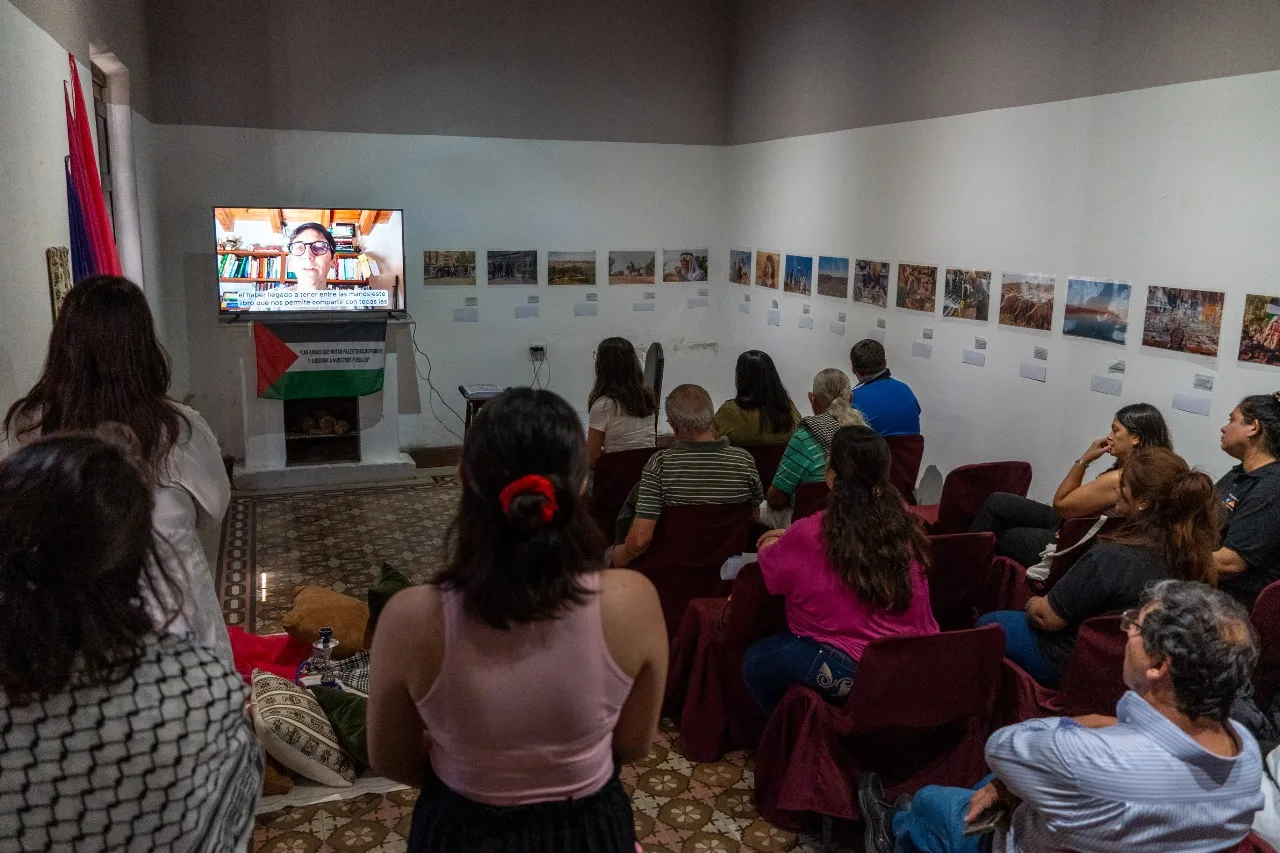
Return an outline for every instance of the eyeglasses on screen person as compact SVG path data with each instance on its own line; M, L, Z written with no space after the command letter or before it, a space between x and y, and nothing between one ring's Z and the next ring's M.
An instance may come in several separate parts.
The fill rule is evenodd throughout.
M330 245L325 241L316 241L312 242L300 241L289 242L287 247L290 253L295 256L302 256L309 250L312 257L322 257L330 252Z

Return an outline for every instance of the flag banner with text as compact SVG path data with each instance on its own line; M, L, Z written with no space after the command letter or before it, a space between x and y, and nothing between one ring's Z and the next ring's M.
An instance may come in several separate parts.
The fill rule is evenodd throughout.
M384 379L386 320L336 323L254 323L253 328L257 368L257 392L259 397L273 399L303 399L336 397L365 396L382 390Z

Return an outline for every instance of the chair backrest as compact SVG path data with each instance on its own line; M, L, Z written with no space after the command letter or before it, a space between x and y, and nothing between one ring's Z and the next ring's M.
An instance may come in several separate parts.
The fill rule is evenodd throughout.
M902 727L927 729L986 714L995 702L1000 683L1005 642L1003 630L994 624L975 629L920 636L900 636L878 639L868 644L859 663L851 697L846 707L859 730Z
M1006 492L1025 497L1031 483L1032 471L1030 463L1019 461L1007 461L964 465L953 470L945 478L939 504L938 520L933 529L933 533L955 533L966 532L988 497L994 492Z
M734 580L724 635L725 645L730 654L742 655L754 641L786 630L785 607L785 598L771 594L765 585L759 564L752 562L742 567Z
M656 341L651 343L646 353L644 369L644 384L654 392L655 397L659 402L658 408L654 415L655 432L657 431L661 416L662 386L665 361L662 344Z
M922 435L896 435L883 437L891 452L891 463L889 475L890 481L898 490L909 505L916 505L915 486L918 479L924 447L924 439Z
M814 514L826 508L830 494L830 489L824 482L799 485L795 493L792 517L793 522Z
M742 553L748 547L754 504L733 505L695 505L664 508L655 531L653 540L646 552L633 566L647 576L657 588L667 625L669 637L674 636L688 602L694 598L724 595L729 585L720 579L720 567L731 556Z
M1064 670L1061 680L1061 691L1069 714L1075 715L1091 713L1113 715L1117 703L1127 689L1122 678L1127 635L1120 629L1120 618L1117 614L1093 617L1084 621L1079 627L1074 648Z
M1058 530L1056 547L1057 551L1062 551L1079 543L1097 521L1096 517L1074 518L1064 520ZM1055 557L1051 560L1049 574L1038 588L1040 594L1046 593L1093 545L1097 541L1096 536L1091 542L1073 551ZM1112 532L1123 523L1124 519L1118 516L1109 516L1098 534Z
M751 454L755 462L763 486L766 490L772 482L785 450L785 443L775 445L748 445L743 448Z
M1268 709L1280 685L1280 580L1265 587L1257 598L1252 609L1251 620L1259 636L1260 656L1253 675L1254 695L1260 709Z
M1231 853L1277 853L1276 849L1255 832L1251 831L1236 847L1232 849Z
M614 541L614 529L617 517L631 490L639 481L645 465L658 448L641 448L602 454L597 460L594 471L591 498L591 514L610 542Z
M990 573L995 543L995 535L986 532L939 535L930 537L932 564L928 573L931 605L934 617L944 632L972 628L983 603L988 598L991 584Z

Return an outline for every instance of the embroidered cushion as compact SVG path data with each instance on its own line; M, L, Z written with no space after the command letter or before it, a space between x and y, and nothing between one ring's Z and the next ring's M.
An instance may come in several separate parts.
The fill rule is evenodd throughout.
M254 670L252 677L252 702L254 723L267 754L288 768L308 778L330 786L346 787L353 783L356 775L354 765L345 752L332 725L318 702L307 690L288 680L261 670Z

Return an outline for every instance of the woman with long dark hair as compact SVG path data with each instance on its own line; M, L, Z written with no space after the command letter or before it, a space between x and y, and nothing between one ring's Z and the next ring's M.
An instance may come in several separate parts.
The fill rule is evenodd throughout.
M1192 470L1182 458L1169 449L1152 447L1134 451L1122 469L1114 501L1116 513L1126 520L1114 533L1102 534L1045 596L1032 597L1024 611L999 611L983 615L978 624L1001 624L1006 636L1006 655L1039 682L1055 688L1074 646L1078 625L1090 617L1123 611L1138 604L1144 588L1153 581L1168 579L1216 583L1217 574L1212 556L1219 540L1213 481L1205 474Z
M139 588L160 588L171 582L155 557L152 490L131 450L94 435L65 433L38 440L0 461L0 730L0 850L165 850L244 851L247 847L262 776L261 750L245 710L248 691L231 665L189 639L172 635L140 597ZM151 600L169 599L157 589Z
M481 409L465 438L459 472L463 494L450 534L447 566L432 584L403 590L390 601L378 620L371 657L368 740L371 765L380 774L422 788L413 817L409 851L635 851L632 809L616 773L615 755L625 762L645 757L656 734L667 663L667 636L657 594L651 583L637 572L603 569L604 542L581 499L588 470L581 424L570 405L550 392L525 388L505 392Z
M593 467L600 454L654 446L658 406L653 390L646 386L634 346L626 338L610 337L601 342L595 353L595 382L588 399L589 415L587 449L589 462Z
M197 411L169 399L170 373L168 358L157 337L151 313L141 289L127 279L97 275L72 286L53 325L43 372L32 389L9 409L4 424L10 449L62 430L93 430L111 421L129 427L138 440L147 475L155 490L154 524L159 544L159 554L169 575L177 581L176 597L162 601L148 599L155 615L175 608L179 611L168 627L175 633L190 634L198 644L215 649L230 662L231 650L210 566L216 557L221 523L230 499L230 486L216 438Z
M1222 529L1222 540L1213 557L1223 588L1249 609L1265 586L1280 579L1280 461L1280 393L1246 396L1230 414L1228 423L1221 429L1221 449L1240 462L1216 483Z
M735 371L736 397L722 404L715 414L715 425L719 436L729 438L731 445L759 445L786 444L801 421L801 416L789 397L772 359L766 352L750 349L739 356Z
M744 677L750 692L766 713L771 712L791 684L804 684L832 704L843 705L852 689L858 662L869 641L898 634L931 634L939 631L931 610L926 572L929 558L928 541L889 479L890 452L883 438L868 426L844 426L835 432L828 458L827 482L832 490L829 509L798 521L785 531L769 531L758 541L759 563L766 586L772 594L785 596L788 631L756 642L744 657Z
M971 525L970 532L992 532L997 536L996 555L1009 557L1025 567L1034 566L1040 559L1040 555L1055 538L1061 519L1094 516L1113 508L1122 470L1133 452L1140 448L1157 448L1172 449L1172 442L1166 422L1158 409L1150 404L1139 403L1124 406L1116 412L1107 435L1095 440L1071 466L1056 491L1051 506L1009 493L995 493L990 496ZM1115 459L1113 465L1090 482L1084 480L1090 466L1107 453Z

